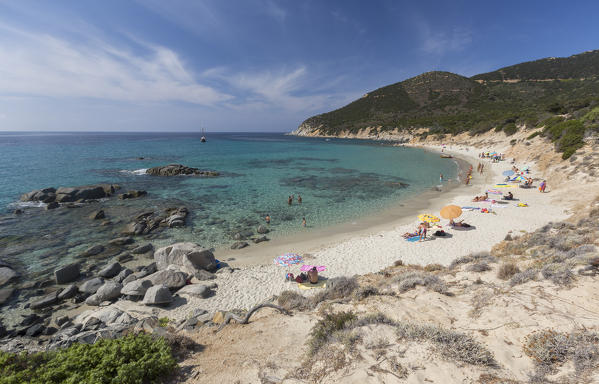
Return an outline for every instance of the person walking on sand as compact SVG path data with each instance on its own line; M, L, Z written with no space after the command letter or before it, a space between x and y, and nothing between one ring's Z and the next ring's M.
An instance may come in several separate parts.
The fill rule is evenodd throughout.
M306 220L304 216L302 219L302 226L305 227L306 227L307 223L306 225Z
M269 224L270 224L271 220L270 216L268 213L265 218L266 223Z
M302 204L302 199L301 195L298 194L297 200L298 204Z
M545 190L547 185L546 180L543 180L540 185L539 187L539 191L543 193L545 193Z

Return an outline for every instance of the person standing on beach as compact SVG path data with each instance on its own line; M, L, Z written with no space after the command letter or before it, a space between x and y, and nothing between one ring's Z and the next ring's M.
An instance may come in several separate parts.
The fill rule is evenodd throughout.
M306 225L306 220L304 216L302 219L302 226L305 227L306 227L307 223Z
M426 240L427 228L426 224L424 222L420 224L418 229L419 237L419 241L421 241Z
M546 180L543 180L540 185L539 187L539 191L543 193L544 193L547 185Z
M482 174L483 173L484 165L485 164L481 164L480 170L480 174Z

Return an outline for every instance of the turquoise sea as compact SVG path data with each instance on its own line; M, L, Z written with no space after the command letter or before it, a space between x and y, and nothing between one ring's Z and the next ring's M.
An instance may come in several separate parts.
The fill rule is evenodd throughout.
M207 143L200 143L200 134L190 133L15 133L5 132L0 134L0 258L15 265L25 273L46 274L59 264L65 264L89 245L105 242L117 236L121 228L140 212L172 206L187 206L191 213L186 227L166 230L158 237L148 239L158 245L181 240L190 240L208 247L226 246L234 241L232 235L240 230L255 229L268 213L272 219L269 237L283 236L298 231L311 231L381 211L393 204L426 191L439 184L439 173L454 179L459 171L456 163L420 149L392 146L387 143L357 140L306 138L270 133L209 133ZM92 208L46 211L38 207L27 207L24 215L16 216L11 213L23 204L18 203L19 196L25 192L46 187L77 186L102 182L120 184L123 190L142 189L148 191L148 196L131 200L110 199L94 204L104 208L113 225L102 227L89 223L86 216ZM220 172L221 176L214 178L184 177L154 177L142 174L146 168L174 163ZM304 203L288 205L288 195L302 196ZM308 223L307 230L301 226L303 216Z

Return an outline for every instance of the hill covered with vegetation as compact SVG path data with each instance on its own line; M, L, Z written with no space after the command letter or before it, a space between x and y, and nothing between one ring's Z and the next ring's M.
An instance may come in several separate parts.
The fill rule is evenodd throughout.
M555 142L557 150L564 153L564 158L568 157L580 147L585 133L599 130L599 50L582 53L566 58L548 58L515 65L469 78L447 72L428 72L401 82L380 88L337 110L311 117L304 121L300 127L303 132L318 131L322 135L338 135L342 133L355 133L367 127L375 127L383 131L397 130L402 131L418 128L429 128L423 135L442 135L469 132L473 135L494 129L510 135L521 129L544 128L541 134Z

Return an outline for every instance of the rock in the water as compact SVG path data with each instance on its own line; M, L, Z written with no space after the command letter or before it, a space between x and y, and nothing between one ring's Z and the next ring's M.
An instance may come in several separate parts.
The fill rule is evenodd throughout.
M156 262L158 269L166 269L170 265L176 265L182 268L180 269L189 274L195 274L196 271L201 270L216 271L216 261L213 254L210 250L205 249L194 243L185 242L183 243L178 243L158 249L154 254L154 258Z
M146 191L140 190L130 190L125 193L117 195L119 199L128 199L137 198L143 196L144 196L148 193Z
M253 242L257 244L258 243L264 242L270 240L265 236L262 236L258 237L254 239L253 238Z
M47 307L56 304L58 301L58 290L47 295L32 302L30 306L31 309L39 309Z
M269 229L263 225L261 225L257 228L256 232L260 234L265 234L269 232Z
M90 294L94 294L104 283L102 279L97 277L89 280L85 282L80 286L79 290L84 293Z
M40 322L43 320L39 315L35 314L29 314L31 315L24 316L23 320L21 321L19 325L24 326L29 326L36 323Z
M211 296L212 292L209 286L201 284L192 284L184 287L177 292L180 295L187 295L202 298L206 298Z
M231 245L230 249L241 249L246 247L250 245L247 242L239 241Z
M179 164L170 164L170 165L155 167L151 168L146 171L147 174L157 176L170 176L183 175L206 176L212 177L217 176L220 174L218 172L210 171L204 171L194 168L189 167Z
M78 289L76 285L72 284L63 289L58 295L58 300L63 300L68 299L73 297L78 293Z
M2 286L18 276L18 274L12 269L8 267L0 267L0 286Z
M51 202L47 204L45 208L46 210L50 210L54 209L59 208L60 204L57 202Z
M14 293L14 289L10 288L2 288L4 289L0 289L0 305L1 305L7 302L13 294Z
M13 214L18 215L23 214L23 210L21 209L15 209L13 212Z
M80 267L79 263L74 263L62 267L54 271L55 278L57 284L64 284L72 282L76 280L80 275Z
M116 276L121 271L122 267L118 262L115 262L108 265L98 272L98 275L105 278L111 278Z
M153 245L150 243L136 247L130 251L133 254L143 254L153 250Z
M105 212L102 210L96 210L98 211L93 211L89 216L90 219L95 220L99 220L105 218Z
M112 240L109 241L109 244L113 245L117 245L120 246L130 244L134 242L134 239L131 237L119 237L121 238L116 238Z
M123 269L122 269L117 276L115 276L114 280L117 282L122 283L125 278L133 273L133 272L131 269L127 268Z
M146 292L149 288L153 286L152 282L146 279L137 280L127 283L121 290L121 294L131 296L144 296Z
M101 302L106 301L111 301L118 298L121 294L121 291L123 287L121 284L113 281L108 281L103 285L99 288L95 294Z
M172 295L170 291L167 287L159 285L160 286L154 286L149 288L146 292L144 296L143 303L147 305L159 305L172 303L173 299Z
M101 245L94 245L86 250L77 257L85 257L94 256L103 252L105 248Z
M178 289L182 287L186 284L187 279L187 275L183 272L179 272L168 269L164 270L158 271L144 278L151 281L153 285L162 285L167 287L172 290Z

